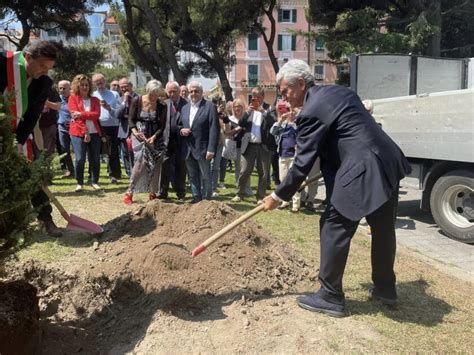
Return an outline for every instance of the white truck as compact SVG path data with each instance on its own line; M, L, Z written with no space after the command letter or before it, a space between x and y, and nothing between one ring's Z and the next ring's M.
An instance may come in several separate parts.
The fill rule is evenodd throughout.
M383 129L400 147L412 165L412 174L402 181L402 185L422 189L421 209L431 211L434 219L444 234L456 240L468 243L474 243L474 75L474 60L419 57L407 55L370 55L355 55L351 59L351 88L357 92L362 100L369 99L373 101L373 116Z

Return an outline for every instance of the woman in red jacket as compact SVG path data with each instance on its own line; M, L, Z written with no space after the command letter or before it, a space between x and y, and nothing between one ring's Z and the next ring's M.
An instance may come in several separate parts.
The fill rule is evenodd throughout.
M81 192L84 184L84 168L86 157L86 153L88 152L91 175L92 188L99 190L101 186L98 185L100 170L101 129L99 124L100 108L100 102L98 98L91 96L92 90L92 83L90 77L79 73L73 80L71 87L71 95L68 102L68 107L71 114L71 120L69 132L75 155L76 165L76 177L77 183L76 192Z

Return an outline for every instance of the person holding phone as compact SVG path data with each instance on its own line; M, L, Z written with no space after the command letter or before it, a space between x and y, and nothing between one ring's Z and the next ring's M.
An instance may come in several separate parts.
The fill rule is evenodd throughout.
M276 145L274 137L270 133L270 129L275 122L275 118L270 109L269 105L263 102L262 88L254 88L252 91L252 99L245 115L239 122L239 126L243 129L248 138L248 144L242 145L241 150L242 153L241 170L239 175L237 195L231 200L234 202L239 202L245 197L245 189L251 176L253 168L256 165L258 176L258 186L256 194L257 203L261 203L265 195L268 184L271 160L273 155L276 151Z
M117 117L117 112L120 106L117 93L107 89L104 75L100 73L97 73L92 76L93 83L96 88L92 95L100 100L100 104L101 108L99 121L103 131L103 138L107 140L110 144L110 148L106 153L108 156L108 174L112 183L117 183L117 179L121 179L121 166L119 156L119 142L118 138L119 126L119 121Z
M299 112L299 109L295 109L291 110L289 104L285 101L281 100L277 102L278 119L270 129L270 133L275 136L277 147L277 151L279 158L279 177L281 181L285 178L293 163L296 153L296 145L297 127L295 122L295 118ZM292 198L292 212L298 212L301 205L301 192L296 192ZM289 206L289 202L283 200L279 208L285 208Z

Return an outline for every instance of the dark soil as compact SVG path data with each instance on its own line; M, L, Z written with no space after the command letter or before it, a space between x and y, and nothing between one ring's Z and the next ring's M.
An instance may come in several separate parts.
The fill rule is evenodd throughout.
M41 311L40 324L42 334L42 353L70 353L75 352L98 353L110 351L115 344L133 343L138 334L143 334L153 318L160 314L195 321L219 318L223 306L236 302L245 302L300 290L308 283L309 269L304 260L287 247L273 239L252 222L247 222L233 230L194 259L190 251L239 216L232 208L219 202L207 201L192 205L177 205L153 201L135 211L115 219L105 226L106 232L92 247L77 249L75 255L68 260L61 261L53 267L34 262L29 262L8 271L8 278L28 281L38 289L39 311L35 302L35 289L23 282L24 290L19 288L13 293L12 300L21 300L28 304L23 307L12 306L6 310L1 302L4 293L0 289L0 337L13 335L12 340L25 335L25 329L31 334L38 326L38 312ZM23 298L25 291L32 295L29 301ZM10 320L8 331L1 325Z

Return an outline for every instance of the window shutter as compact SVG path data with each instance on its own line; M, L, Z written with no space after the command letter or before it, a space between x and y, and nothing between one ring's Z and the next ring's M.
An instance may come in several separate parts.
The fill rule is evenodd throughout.
M323 38L318 37L316 40L315 45L315 49L316 51L320 51L324 50L325 43Z
M282 49L282 35L278 35L278 51L281 51Z
M292 40L291 45L291 49L292 51L296 51L296 35L292 35L291 40Z
M293 9L292 12L292 22L295 23L297 22L297 9Z
M283 17L282 10L280 9L278 9L278 22L282 22L283 21Z

